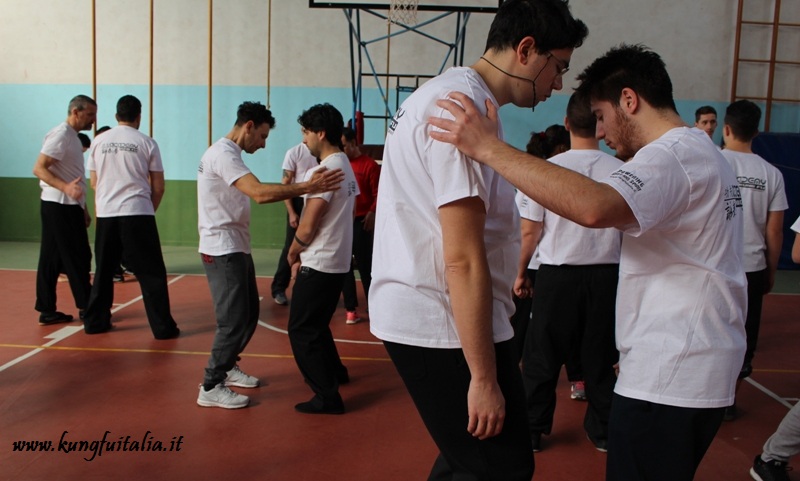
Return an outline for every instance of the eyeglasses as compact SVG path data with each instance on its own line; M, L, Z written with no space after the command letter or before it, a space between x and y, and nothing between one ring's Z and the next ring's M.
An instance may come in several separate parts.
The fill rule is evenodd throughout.
M557 76L562 76L569 71L569 62L559 58L554 55L550 52L547 52L547 60L549 61L550 58L553 58L555 60L557 69Z

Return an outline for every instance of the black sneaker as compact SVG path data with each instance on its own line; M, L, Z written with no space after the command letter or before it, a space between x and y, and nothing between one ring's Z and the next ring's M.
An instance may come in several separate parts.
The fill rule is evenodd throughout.
M755 457L753 466L750 470L750 474L753 479L757 481L789 481L787 462L774 461L763 461L759 455Z
M74 316L68 315L62 312L56 311L55 312L41 313L38 322L40 326L47 326L62 323L68 323L72 321Z
M594 439L590 436L587 433L587 438L595 447L598 451L605 453L607 453L607 447L608 443L607 439L597 438L599 439Z

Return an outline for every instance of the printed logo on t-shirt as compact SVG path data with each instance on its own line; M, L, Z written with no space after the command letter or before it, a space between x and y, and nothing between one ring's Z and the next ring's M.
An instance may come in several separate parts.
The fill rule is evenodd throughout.
M105 154L111 153L115 154L120 151L138 153L138 145L131 143L111 142L109 143L102 144L102 153Z
M405 111L401 108L400 107L392 119L389 126L389 133L393 134L396 128L399 123L400 118L404 115Z
M641 179L631 172L622 170L617 170L610 175L610 178L620 180L634 192L638 192L641 191L645 184Z
M740 188L745 188L758 190L762 191L766 190L767 180L753 177L737 176L737 181Z
M724 199L726 215L726 220L730 220L737 215L736 214L737 208L740 212L743 207L739 185L730 185L724 189Z

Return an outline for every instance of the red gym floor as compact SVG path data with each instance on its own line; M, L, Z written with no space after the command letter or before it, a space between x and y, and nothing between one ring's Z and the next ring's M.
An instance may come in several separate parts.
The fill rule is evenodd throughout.
M331 326L352 381L341 389L348 413L340 417L297 414L292 406L311 397L294 363L285 331L289 308L274 304L268 297L262 304L260 326L239 365L268 384L253 390L236 389L251 396L250 407L234 411L198 407L195 402L214 331L213 310L204 276L170 276L171 310L183 333L178 340L156 341L150 336L136 280L116 285L115 330L102 335L86 336L77 322L40 328L33 308L35 271L0 271L0 431L0 480L276 480L280 481L323 480L424 480L437 453L381 344L369 334L369 323L345 326L343 310L338 311ZM752 383L744 383L738 396L740 419L723 425L699 471L697 480L747 480L751 461L800 392L800 360L797 355L799 295L770 295L765 298L764 319ZM594 450L581 431L584 403L569 400L567 380L561 380L554 433L544 439L544 451L537 454L535 480L603 480L605 455ZM104 437L120 446L138 443L140 451L67 451L84 441L85 450ZM65 282L58 286L63 311L71 298ZM38 441L38 451L20 450L20 441ZM259 292L269 294L269 278L259 278Z

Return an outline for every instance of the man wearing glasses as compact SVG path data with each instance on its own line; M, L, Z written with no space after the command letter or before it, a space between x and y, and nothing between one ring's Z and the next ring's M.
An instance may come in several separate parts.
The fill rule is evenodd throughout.
M509 0L502 4L490 28L485 54L470 67L455 67L426 83L406 100L391 121L385 146L376 217L372 283L369 295L372 333L383 341L440 453L428 479L477 479L530 480L533 472L532 447L526 421L524 394L519 368L511 342L513 331L509 320L514 310L511 294L520 250L520 228L513 187L490 168L478 164L448 144L431 141L427 118L445 113L435 102L457 91L475 97L480 105L488 100L498 107L510 103L522 107L534 107L563 86L561 76L567 69L573 50L581 45L588 32L584 23L572 17L566 0Z

